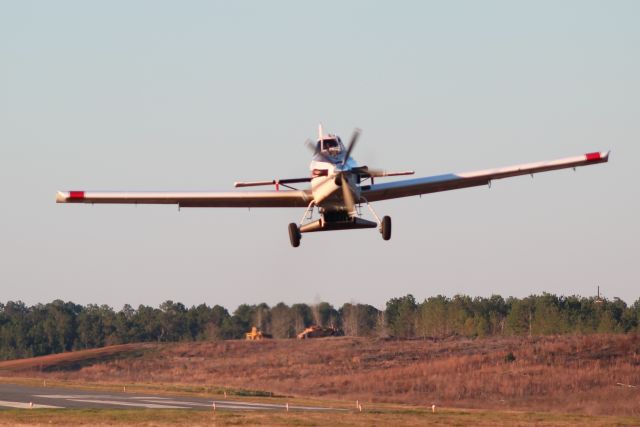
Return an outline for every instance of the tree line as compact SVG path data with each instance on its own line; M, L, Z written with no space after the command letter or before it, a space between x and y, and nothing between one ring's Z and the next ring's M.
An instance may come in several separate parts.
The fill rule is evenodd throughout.
M612 300L570 296L561 296L546 293L523 298L492 296L488 298L459 295L450 298L440 295L418 302L411 294L389 300L384 310L365 304L347 303L338 309L326 302L309 304L241 305L232 313L220 305L209 306L204 304L188 308L180 302L166 301L157 308L141 305L136 309L126 304L119 312L106 305L83 305L57 300L47 304L27 305L19 301L0 304L0 360L20 358L133 342L165 342L240 339L253 325L276 338L292 338L309 325L334 326L348 336L370 336L404 338L442 338L454 336L475 337L510 335L530 335L640 332L640 299L630 306L617 297Z

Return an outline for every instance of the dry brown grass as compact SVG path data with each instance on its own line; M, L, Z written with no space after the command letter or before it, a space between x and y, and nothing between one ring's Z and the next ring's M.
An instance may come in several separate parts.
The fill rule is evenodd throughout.
M271 391L277 394L367 401L404 403L430 406L433 402L440 406L508 410L526 410L605 415L640 416L640 388L620 387L617 383L640 386L640 338L636 335L590 335L522 338L501 338L477 340L459 339L440 341L400 341L357 338L331 338L311 340L274 340L257 342L231 341L158 345L155 351L147 351L143 357L114 359L73 370L32 373L36 377L96 383L117 383L174 384ZM504 357L512 352L516 361L508 362Z
M545 426L564 427L580 425L599 426L637 426L637 420L630 417L614 417L504 411L446 410L433 413L429 411L412 409L368 412L292 412L256 411L216 412L185 410L106 409L96 410L56 409L44 410L12 410L0 411L0 426L108 426L121 425L162 426L257 425L280 426L396 426L414 427L427 425L440 426Z

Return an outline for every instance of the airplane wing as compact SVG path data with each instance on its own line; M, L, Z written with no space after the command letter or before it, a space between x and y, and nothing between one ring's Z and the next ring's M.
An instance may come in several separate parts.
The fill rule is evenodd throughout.
M572 168L607 162L610 152L592 152L584 155L548 161L525 164L493 169L462 173L454 173L371 185L361 187L361 195L369 202L405 197L477 186L487 185L493 180L554 170L568 168Z
M307 207L312 199L311 191L293 190L286 190L282 191L270 191L248 192L244 191L232 192L166 192L154 191L132 192L74 191L57 191L56 203L117 204L175 204L181 207L245 207L249 208L270 207Z

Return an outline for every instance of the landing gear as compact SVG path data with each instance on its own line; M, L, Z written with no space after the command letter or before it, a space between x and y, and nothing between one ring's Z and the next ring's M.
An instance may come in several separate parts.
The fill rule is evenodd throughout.
M300 231L298 227L295 223L290 223L288 227L290 242L293 247L298 247L300 244L301 235Z
M382 219L380 227L380 232L382 235L383 240L387 241L390 240L391 236L391 218L388 216L384 216Z
M360 212L356 208L356 215L353 215L345 209L334 208L330 209L316 206L314 201L310 202L299 224L291 223L287 226L290 240L292 247L299 247L301 238L303 233L337 230L363 229L366 228L377 228L385 241L390 240L391 236L391 218L385 215L381 220L367 200L361 197L361 201L365 203L376 221L371 221L360 217ZM317 207L321 218L313 221L313 207Z

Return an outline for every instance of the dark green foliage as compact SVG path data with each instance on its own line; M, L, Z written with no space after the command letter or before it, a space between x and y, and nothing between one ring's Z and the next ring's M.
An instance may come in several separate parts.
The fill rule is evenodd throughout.
M302 304L292 304L291 308L294 318L294 326L296 331L302 331L307 327L313 324L313 314L311 308L306 304Z
M383 311L366 304L346 303L338 311L329 303L287 305L281 302L271 308L265 304L239 306L231 315L223 306L202 304L188 308L178 302L166 301L157 308L141 305L136 309L127 304L118 313L106 305L80 305L59 300L30 307L19 301L0 302L0 360L36 356L122 343L137 342L242 339L245 333L255 326L277 338L291 338L310 325L335 326L349 336L388 336L406 338L445 338L451 336L479 337L505 335L536 335L640 332L640 299L629 307L617 297L612 300L556 295L544 293L520 299L511 297L506 300L496 294L488 298L457 295L451 298L439 295L418 303L412 295L390 299Z
M271 332L274 338L290 338L295 337L296 333L295 326L295 318L293 310L283 302L280 302L271 309L271 328L269 332Z
M410 294L400 298L394 298L388 301L386 305L386 316L391 335L404 338L410 338L415 336L417 313L417 306L414 296Z

